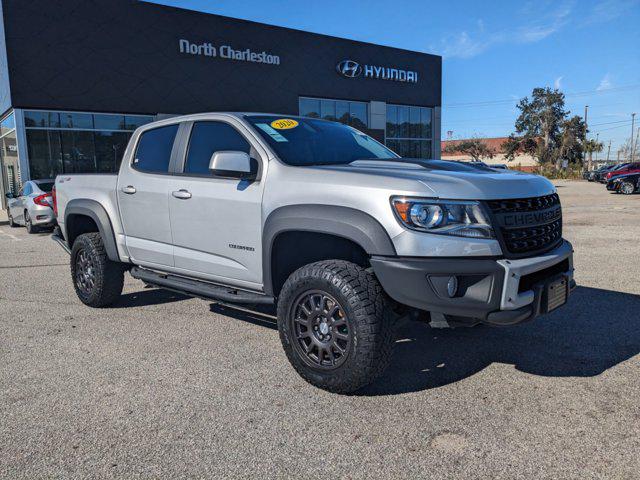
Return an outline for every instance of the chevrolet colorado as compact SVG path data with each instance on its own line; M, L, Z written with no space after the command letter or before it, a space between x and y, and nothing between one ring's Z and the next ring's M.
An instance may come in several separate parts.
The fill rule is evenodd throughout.
M279 334L288 359L299 374L310 383L333 392L350 393L372 382L389 363L393 342L394 321L400 315L417 315L430 320L431 327L520 324L564 305L574 285L572 245L562 238L561 202L551 182L539 176L443 161L402 158L364 133L343 124L308 118L248 113L206 113L173 118L146 125L134 131L117 175L59 175L55 185L55 204L59 229L53 237L70 253L71 278L80 301L95 308L114 304L122 290L125 271L148 284L220 302L249 305L268 304L277 308Z

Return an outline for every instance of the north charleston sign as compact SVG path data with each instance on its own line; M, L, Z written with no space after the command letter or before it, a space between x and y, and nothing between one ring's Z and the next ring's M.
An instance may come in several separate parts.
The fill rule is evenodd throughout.
M225 59L239 61L243 61L255 63L261 63L271 65L280 65L280 57L264 51L260 52L256 52L249 49L239 50L233 49L230 45L215 46L211 43L207 42L199 44L191 42L185 39L179 39L179 53L192 55Z

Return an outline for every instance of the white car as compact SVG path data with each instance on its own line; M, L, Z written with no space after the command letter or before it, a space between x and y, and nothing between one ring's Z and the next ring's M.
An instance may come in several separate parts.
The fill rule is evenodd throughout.
M28 233L35 233L44 227L46 229L55 227L56 221L53 209L52 190L55 180L47 179L45 180L39 180L27 181L16 197L11 193L6 194L8 201L8 211L9 223L11 227L26 226Z

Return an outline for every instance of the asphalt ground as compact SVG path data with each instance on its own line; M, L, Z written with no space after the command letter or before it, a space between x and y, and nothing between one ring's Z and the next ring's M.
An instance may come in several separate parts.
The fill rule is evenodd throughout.
M271 318L153 289L128 277L121 302L111 309L95 310L83 306L75 296L70 280L67 255L44 234L28 235L25 230L0 226L0 477L5 478L282 478L286 477L347 478L639 478L640 464L640 197L607 194L602 185L579 182L558 182L564 210L565 236L574 243L577 289L565 308L519 327L433 330L418 322L405 322L399 327L393 364L383 378L355 396L339 396L319 390L302 381L288 364Z

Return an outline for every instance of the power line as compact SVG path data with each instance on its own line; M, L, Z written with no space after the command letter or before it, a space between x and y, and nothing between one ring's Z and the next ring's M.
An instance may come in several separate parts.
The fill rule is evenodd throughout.
M605 131L611 130L619 128L626 127L629 125L631 125L631 121L628 121L628 122L624 124L606 128L598 130L597 132L593 132L595 133L599 133Z
M594 94L598 94L631 90L640 88L640 84L635 84L619 87L614 87L606 89L599 89L565 94L565 98L573 98L586 96ZM492 100L477 102L466 102L443 105L443 108L453 108L477 106L487 106L505 104L511 104L519 102L521 99L505 99L503 100Z

